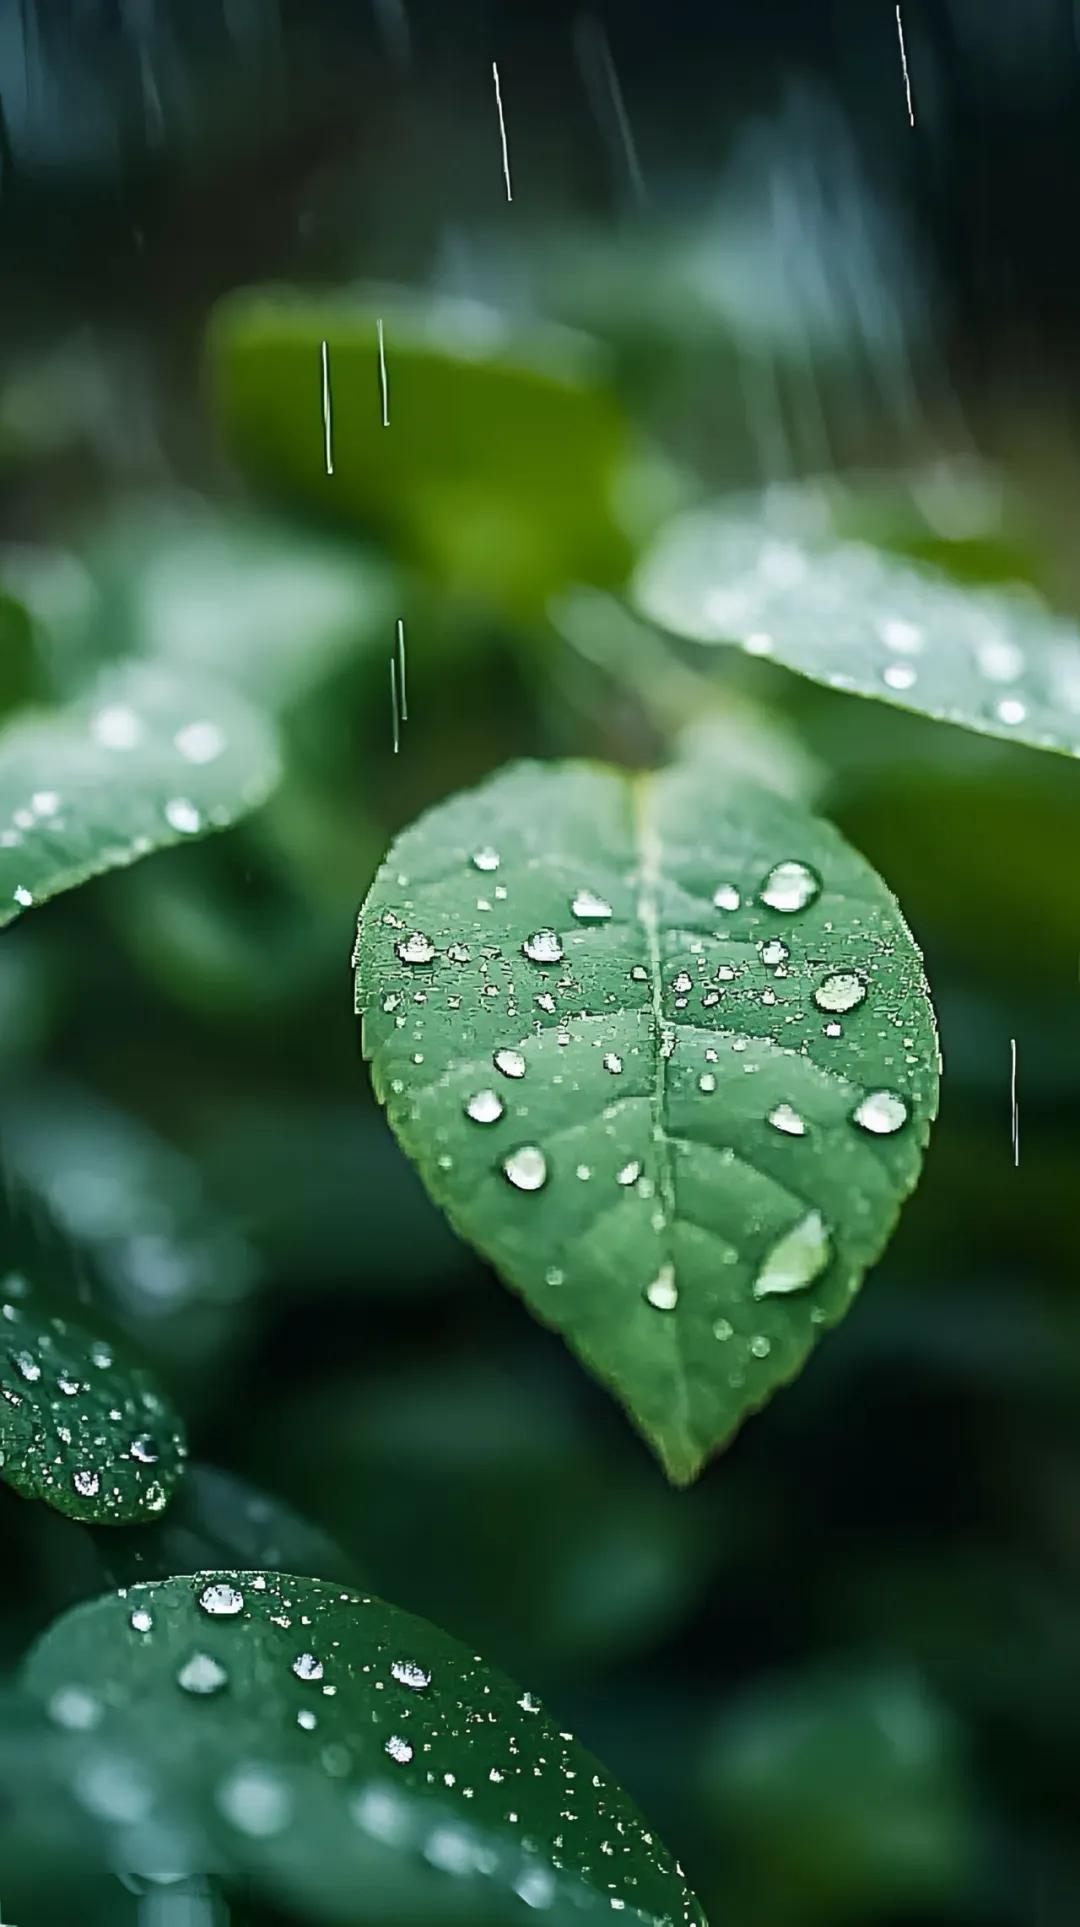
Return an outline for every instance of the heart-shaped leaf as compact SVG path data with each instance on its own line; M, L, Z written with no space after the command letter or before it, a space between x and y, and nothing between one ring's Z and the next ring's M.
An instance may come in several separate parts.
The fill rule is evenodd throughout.
M10 1276L0 1283L4 1341L0 1354L0 1474L18 1493L42 1500L67 1516L89 1523L119 1524L152 1518L163 1510L182 1472L187 1447L181 1422L149 1374L125 1360L113 1346L64 1318L48 1315L22 1277Z
M941 571L833 534L820 493L808 488L753 499L739 498L681 516L663 532L637 569L633 591L638 607L657 624L701 642L734 644L831 687L869 696L979 732L1080 756L1080 632L1023 586L962 586Z
M19 716L0 731L0 925L67 888L164 847L228 825L264 800L279 775L276 746L270 726L240 695L206 676L179 672L161 663L131 662L103 675L90 695L66 709Z
M265 488L317 507L326 516L376 529L443 581L521 609L536 609L553 587L575 579L621 581L631 556L615 500L629 439L626 419L604 383L604 356L589 340L552 327L516 337L502 316L473 302L456 302L383 287L317 299L270 288L231 295L217 311L210 339L213 381L227 435L241 462Z
M516 765L423 818L392 846L361 913L355 964L365 1052L392 1127L451 1220L619 1395L675 1480L687 1480L779 1384L796 1374L823 1327L839 1320L917 1178L937 1094L937 1038L918 951L890 892L833 828L771 793L733 782L699 759L652 778L582 765Z
M537 1908L583 1920L620 1918L654 1927L703 1927L704 1917L667 1852L590 1754L553 1726L536 1701L440 1630L389 1605L317 1580L257 1572L216 1572L140 1586L79 1606L50 1628L28 1659L27 1688L69 1732L71 1766L82 1782L138 1787L138 1812L100 1801L103 1818L167 1822L187 1844L189 1872L218 1866L329 1918L395 1927L403 1918L483 1927L525 1919Z

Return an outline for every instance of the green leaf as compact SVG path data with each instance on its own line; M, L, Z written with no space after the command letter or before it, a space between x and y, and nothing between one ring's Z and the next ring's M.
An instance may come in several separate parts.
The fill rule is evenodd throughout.
M166 1577L177 1571L189 1572L231 1565L279 1571L302 1568L325 1578L356 1582L363 1569L347 1560L335 1542L281 1500L218 1468L192 1463L166 1515L154 1524L101 1532L95 1538L104 1569L100 1584L119 1584Z
M229 824L264 800L278 777L276 746L269 725L238 694L210 678L147 662L126 664L101 676L92 693L71 708L19 717L0 732L0 925L71 886L160 849Z
M633 592L637 605L652 621L699 642L736 644L752 656L766 657L829 687L872 697L982 733L1080 756L1080 632L1024 586L961 586L942 571L834 535L819 491L788 489L762 498L734 498L680 517L663 532L637 569Z
M238 458L258 483L291 500L316 506L326 517L376 530L444 583L530 613L561 583L581 578L615 583L624 577L631 555L617 500L628 450L628 423L606 386L604 356L589 340L554 328L515 336L502 316L478 305L371 287L319 300L281 290L250 290L230 297L218 308L210 335L211 374L226 434ZM322 343L327 343L333 473L328 475L324 432ZM390 425L383 427L378 331L382 321Z
M697 761L650 778L582 765L516 765L423 818L393 845L362 910L355 962L364 1051L393 1129L454 1224L617 1393L676 1481L687 1480L806 1358L822 1328L839 1320L916 1180L937 1097L937 1042L919 954L889 890L832 828L792 804Z
M186 1449L182 1423L149 1374L128 1362L115 1348L78 1325L48 1314L20 1276L8 1276L0 1286L5 1343L0 1351L0 1470L5 1481L25 1497L38 1498L70 1517L89 1523L116 1524L152 1518L163 1510L182 1472Z
M26 1676L30 1693L69 1726L71 1768L85 1782L96 1765L142 1787L141 1820L182 1824L194 1872L217 1865L326 1917L393 1927L404 1918L482 1926L525 1919L528 1905L587 1920L620 1918L657 1927L704 1927L704 1918L669 1855L646 1829L632 1804L577 1743L557 1731L535 1700L436 1627L385 1604L317 1580L245 1571L205 1573L132 1588L76 1608L51 1627L29 1657Z

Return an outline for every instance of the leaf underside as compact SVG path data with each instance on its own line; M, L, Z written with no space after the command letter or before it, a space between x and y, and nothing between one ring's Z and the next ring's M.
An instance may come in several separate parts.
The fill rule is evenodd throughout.
M978 587L954 582L943 572L859 542L841 540L823 532L821 498L810 489L781 491L776 500L737 498L680 517L663 532L638 567L631 592L640 612L667 629L700 642L733 644L833 688L867 696L981 733L1075 756L1080 755L1080 635L1074 623L1052 613L1036 594L1022 586Z
M649 778L586 765L516 765L424 817L391 848L361 913L355 962L364 1051L392 1128L453 1223L618 1395L675 1480L685 1482L804 1361L821 1330L841 1317L916 1181L937 1098L937 1038L919 954L892 894L835 830L795 805L694 762ZM854 1122L868 1098L873 1129Z
M591 1755L555 1727L535 1700L441 1630L389 1605L320 1580L248 1571L206 1573L133 1587L78 1607L50 1627L26 1662L26 1687L69 1732L71 1769L79 1786L137 1789L138 1819L186 1845L192 1873L220 1867L325 1917L382 1926L405 1918L479 1927L528 1920L537 1907L557 1918L625 1919L645 1927L704 1927L704 1918L671 1858ZM116 1801L94 1807L106 1821L131 1821L131 1811Z

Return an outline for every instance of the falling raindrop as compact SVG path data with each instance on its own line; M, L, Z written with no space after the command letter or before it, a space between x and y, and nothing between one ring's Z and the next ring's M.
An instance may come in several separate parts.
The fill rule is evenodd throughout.
M793 913L807 908L819 894L821 887L820 879L806 864L795 860L786 860L775 866L765 879L759 892L760 901L770 908L783 913Z
M819 1212L809 1213L791 1230L778 1241L767 1255L753 1285L755 1297L794 1292L808 1287L826 1266L831 1254L831 1242Z
M612 907L608 902L588 889L580 889L573 898L570 905L573 916L582 921L601 921L612 917Z
M395 944L395 950L400 961L408 965L425 965L431 962L436 953L436 947L430 937L419 931L413 931Z
M543 1152L535 1145L524 1145L511 1152L503 1161L501 1169L508 1180L516 1189L528 1192L538 1191L545 1184L547 1177L547 1165Z
M524 1077L526 1070L526 1062L524 1056L516 1050L508 1048L501 1048L493 1054L493 1064L505 1076L512 1079L519 1079Z
M532 933L522 944L523 954L531 961L541 964L554 964L560 962L564 955L563 945L557 933L550 929L541 929Z
M464 1109L467 1116L474 1121L481 1124L493 1123L503 1116L505 1107L496 1092L490 1089L484 1089L470 1096L465 1102Z
M865 980L855 972L837 972L829 975L813 990L813 999L818 1008L829 1012L846 1013L858 1006L865 999L867 988Z
M853 1112L855 1122L870 1133L878 1135L889 1135L900 1129L908 1118L908 1106L902 1098L886 1089L868 1092Z

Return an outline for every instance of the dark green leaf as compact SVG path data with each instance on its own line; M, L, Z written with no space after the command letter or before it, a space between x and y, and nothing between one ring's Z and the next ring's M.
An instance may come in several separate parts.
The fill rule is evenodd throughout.
M316 299L268 289L231 296L217 312L210 342L214 386L229 441L257 482L291 499L314 505L327 517L377 530L445 582L530 611L557 585L576 578L621 581L631 556L615 498L629 443L626 420L604 384L604 358L588 340L551 328L516 338L501 315L478 306L376 288ZM327 344L333 474L327 473L322 394L322 343ZM382 320L390 426L383 427L377 331Z
M317 1580L241 1571L172 1578L79 1606L49 1629L27 1661L28 1689L69 1730L72 1771L86 1779L109 1773L141 1788L140 1819L182 1822L193 1871L219 1864L327 1917L379 1926L411 1919L483 1926L524 1919L537 1907L587 1920L619 1916L642 1927L703 1927L704 1918L668 1855L590 1754L556 1730L536 1701L438 1629L397 1609Z
M218 1468L193 1463L165 1517L155 1523L95 1535L109 1584L164 1578L177 1571L189 1572L227 1566L290 1571L299 1568L327 1579L356 1580L359 1572L328 1536L279 1499Z
M1026 586L961 586L945 573L834 535L818 490L775 491L765 498L734 498L680 517L663 532L636 572L634 595L639 608L657 623L700 642L736 644L752 656L766 657L833 688L872 697L989 735L1080 756L1080 634L1073 623L1053 614Z
M17 718L0 731L0 924L70 887L164 847L229 824L264 800L278 777L277 753L270 727L237 693L205 676L180 673L160 663L129 663L103 675L90 695L71 708Z
M361 912L356 961L364 1049L392 1127L451 1220L618 1394L675 1479L686 1480L804 1361L822 1329L841 1318L916 1180L937 1097L937 1042L919 954L891 893L834 829L786 800L740 783L701 758L652 778L582 765L516 765L423 818L393 845Z
M0 1286L3 1344L0 1354L0 1468L5 1481L24 1496L40 1499L69 1516L90 1523L114 1524L151 1518L163 1510L182 1471L186 1448L182 1423L149 1374L129 1363L115 1348L80 1326L46 1312L22 1278L10 1275Z

